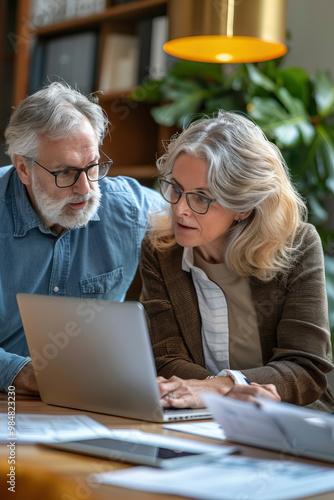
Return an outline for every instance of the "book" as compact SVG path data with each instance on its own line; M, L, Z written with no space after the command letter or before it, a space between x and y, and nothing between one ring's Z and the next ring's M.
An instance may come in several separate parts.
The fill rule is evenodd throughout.
M137 84L140 85L147 79L160 79L164 77L168 71L176 61L177 59L164 52L163 47L164 43L168 40L168 20L167 16L155 16L157 17L145 18L137 22L137 32L139 40L139 56L138 69Z
M164 77L167 71L168 67L168 60L166 52L164 52L163 47L164 43L168 42L168 16L157 16L153 18L152 25L151 43L150 56L150 70L149 68L150 77L154 79L160 79Z
M45 44L41 41L35 43L32 52L32 61L29 67L28 86L28 94L34 93L42 87L43 83L43 76L45 60Z
M47 1L43 0L31 0L30 20L33 26L37 27L51 24L76 17L82 17L94 14L103 11L107 6L107 0L51 0Z
M64 19L66 14L66 3L74 0L60 0L54 1L36 0L32 0L31 4L30 15L30 20L32 25L36 27L43 26L55 23Z
M94 14L101 11L105 10L107 5L106 0L67 0L66 18L78 17L82 17Z
M37 45L35 51L32 65L33 67L29 86L31 91L35 91L47 84L54 81L64 81L73 87L79 89L82 93L87 94L91 93L94 89L98 36L95 30L57 37L51 38L41 44Z
M205 393L200 396L215 419L221 426L225 434L227 441L265 448L299 456L334 462L334 417L330 414L282 402L274 402L267 399L260 399L258 404L241 401L211 393Z
M127 3L139 1L137 0L111 0L111 6L119 5Z
M137 80L138 62L138 36L116 33L109 33L106 37L103 53L100 78L98 88L104 92L110 92L128 89L135 85Z
M150 64L151 46L152 30L153 18L145 18L138 21L137 25L138 45L138 65L137 80L137 84L140 85L150 76Z

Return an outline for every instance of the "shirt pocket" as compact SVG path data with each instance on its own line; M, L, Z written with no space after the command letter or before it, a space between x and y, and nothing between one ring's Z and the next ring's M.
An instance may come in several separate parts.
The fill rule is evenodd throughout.
M121 267L110 272L80 280L79 284L81 297L86 298L96 298L113 300L113 295L119 288L123 282L123 268Z

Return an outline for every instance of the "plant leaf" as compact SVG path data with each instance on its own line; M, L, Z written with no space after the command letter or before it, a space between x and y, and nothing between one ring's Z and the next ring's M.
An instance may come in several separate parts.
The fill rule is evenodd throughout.
M152 108L151 113L154 119L158 124L166 126L171 126L176 125L183 128L185 120L189 119L189 115L199 112L201 108L202 104L202 93L198 92L187 96L183 99L179 101L161 106Z
M181 79L190 78L199 78L207 80L212 80L216 82L222 82L223 78L222 71L222 65L220 64L181 60L174 65L171 70L169 74Z
M169 74L169 77L161 84L160 89L160 93L163 101L174 101L183 100L185 96L205 89L196 81L190 80L180 80Z
M279 98L284 106L274 99L270 98L254 98L250 106L248 107L250 115L264 130L272 139L276 139L279 143L279 147L292 147L298 144L300 138L306 144L310 144L315 136L315 131L313 125L309 122L309 118L302 102L298 99L292 97L286 89L281 88L277 92Z
M316 132L312 124L306 119L304 120L306 121L300 120L300 121L297 126L303 139L303 141L306 145L310 145L313 140L315 136Z
M298 97L303 103L306 108L309 104L310 100L310 81L308 73L302 68L296 67L287 67L289 68L276 69L275 74L276 82L279 87L285 87L293 97Z
M328 219L328 214L327 212L320 203L318 199L312 194L313 195L311 195L307 197L307 201L309 208L309 217L312 224L317 225L321 225L325 223Z
M330 131L323 125L319 125L316 130L318 135L321 139L321 144L320 142L319 148L328 166L327 170L327 174L334 177L334 141L332 136L331 138Z
M291 117L284 107L277 101L271 98L254 98L250 106L247 108L251 117L257 122L271 140L277 140L279 147L292 147L298 143L300 136L300 132L295 122L294 117Z
M329 77L328 73L325 71L320 71L322 72L317 72L314 78L314 86L315 96L314 96L317 107L318 112L323 118L334 112L334 86Z
M210 99L206 99L204 102L204 110L206 114L210 115L220 110L228 110L226 111L233 110L238 109L238 110L242 109L244 105L239 96L238 100L238 94L233 95L229 94L224 95Z
M264 89L269 92L274 92L277 88L276 84L269 78L262 73L254 64L246 64L247 69L250 80L256 85Z
M326 287L327 291L328 309L329 319L330 325L334 325L334 258L330 256L326 255L325 258L325 265Z
M289 148L294 146L298 143L300 136L298 128L296 125L292 125L286 124L288 125L282 125L275 128L272 133L277 141L284 147L289 147Z
M144 85L137 87L128 95L131 100L142 102L150 102L152 103L161 101L162 96L160 90L163 80L148 80L142 84Z

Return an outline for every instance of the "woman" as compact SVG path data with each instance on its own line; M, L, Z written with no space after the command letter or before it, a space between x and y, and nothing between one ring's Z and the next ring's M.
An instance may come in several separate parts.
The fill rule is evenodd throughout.
M281 400L299 405L311 405L315 408L334 411L334 398L327 385L326 373L332 369L323 255L320 239L314 227L305 222L307 208L290 181L287 168L277 147L268 141L259 127L247 118L236 113L220 112L217 117L196 122L171 141L166 152L156 163L162 177L159 181L162 195L168 203L168 214L158 214L143 245L141 268L143 284L141 299L147 311L163 406L184 407L202 407L200 393L209 389L226 394L237 383L275 384Z

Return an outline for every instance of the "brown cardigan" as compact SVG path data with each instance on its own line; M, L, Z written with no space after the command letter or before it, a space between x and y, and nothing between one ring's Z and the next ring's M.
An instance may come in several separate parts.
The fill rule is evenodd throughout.
M311 224L302 224L295 243L302 252L298 262L288 275L268 282L262 282L254 278L250 279L251 290L257 317L262 351L263 367L250 368L242 371L249 380L262 384L271 383L275 384L283 401L305 406L313 403L311 407L328 411L334 411L334 398L328 386L325 374L332 370L332 352L328 322L327 298L325 284L323 252L318 234ZM183 248L178 246L164 252L158 252L152 249L146 237L143 243L140 268L143 284L141 299L148 317L152 345L158 374L167 378L176 375L185 379L203 379L212 374L205 367L201 336L201 321L196 292L190 274L181 268Z

